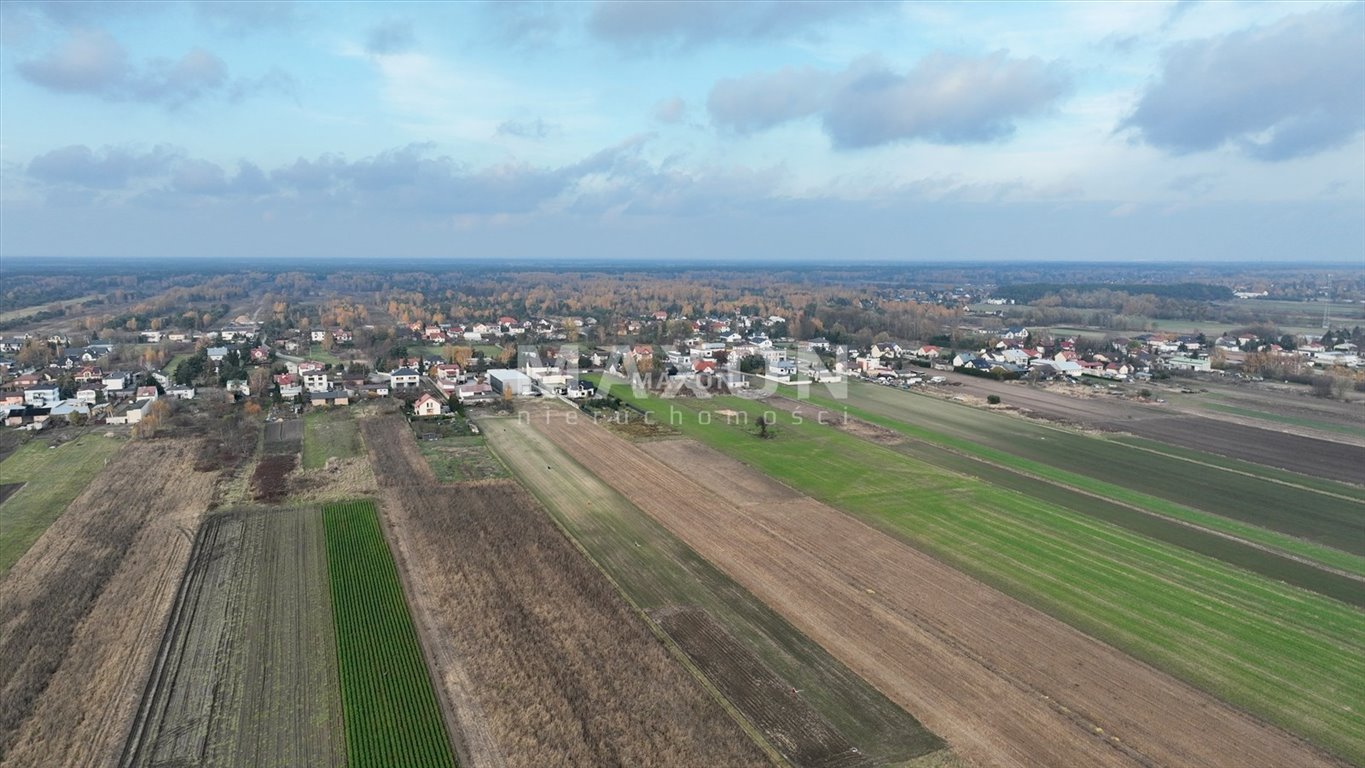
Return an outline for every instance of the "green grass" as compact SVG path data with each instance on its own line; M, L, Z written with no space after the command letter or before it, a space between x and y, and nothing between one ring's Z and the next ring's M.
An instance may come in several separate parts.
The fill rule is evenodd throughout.
M193 353L181 353L174 356L164 367L165 373L174 380L175 372L179 365L183 362L193 357Z
M683 432L817 498L849 512L1079 628L1232 703L1360 763L1365 754L1365 613L1308 591L1291 587L1014 491L986 484L814 423L796 424L779 412L772 440L758 440L752 427L728 426L720 415L703 425L694 414L716 407L749 412L752 425L765 408L750 401L730 397L713 400L640 400L666 420L669 407L683 411Z
M870 415L890 419L909 428L916 437L971 450L989 449L1171 502L1311 541L1359 556L1365 556L1365 536L1359 535L1365 515L1365 488L1319 479L1193 451L1139 451L1131 440L1103 438L947 401L937 397L851 381L847 402L814 396L813 401L838 410L848 405Z
M504 467L491 454L480 436L442 438L434 441L418 440L419 451L428 463L439 482L447 483L507 476Z
M323 510L345 723L349 768L364 768L401 765L416 768L455 766L453 752L392 558L378 522L373 502L361 501L324 505Z
M336 365L342 364L343 360L332 353L324 350L321 344L312 344L307 355L307 359L329 364Z
M955 472L971 475L1123 526L1127 528L1219 559L1356 605L1365 606L1365 590L1359 581L1327 572L1296 559L1304 559L1353 574L1365 576L1365 557L1201 510L1060 468L1065 462L1044 463L929 431L910 423L885 417L845 403L839 412L897 431L916 442L897 445L893 449ZM1276 557L1227 537L1228 535L1293 557ZM816 397L811 403L839 409L840 403ZM1194 531L1187 525L1195 525L1208 531ZM1054 429L1055 436L1072 434Z
M943 743L910 715L881 694L667 530L527 424L509 417L483 421L490 445L573 538L637 606L647 611L679 604L702 609L754 653L787 684L800 689L805 700L868 756L891 765L944 748ZM551 465L557 468L552 474L541 470Z
M0 463L0 484L26 483L0 506L0 576L4 575L42 534L46 529L89 484L124 442L123 438L109 438L94 434L85 434L76 440L54 448L49 448L49 441L40 437L29 441Z
M304 469L315 469L324 467L329 458L349 458L361 455L362 449L356 422L348 409L316 409L304 414L304 435L302 451L302 465Z

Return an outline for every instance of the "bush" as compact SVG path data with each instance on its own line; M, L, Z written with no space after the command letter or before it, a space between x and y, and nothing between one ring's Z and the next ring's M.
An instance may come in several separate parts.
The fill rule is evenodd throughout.
M1001 403L1001 397L998 395L992 394L987 396L987 400L988 404L993 405L997 405Z

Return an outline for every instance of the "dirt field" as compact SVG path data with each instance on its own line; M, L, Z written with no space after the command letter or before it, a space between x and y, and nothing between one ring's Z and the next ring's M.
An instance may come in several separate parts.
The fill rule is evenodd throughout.
M703 611L692 609L669 608L653 612L653 617L732 703L774 742L773 746L795 765L813 768L859 768L873 764L802 699L800 690L785 683Z
M125 766L344 765L346 756L321 518L316 509L246 510L213 515L201 528L157 663L124 756Z
M495 481L438 486L401 418L361 422L380 484L389 491L385 506L401 569L407 575L414 611L460 728L462 764L526 766L550 765L727 766L767 764L763 753L672 656L612 587L551 523L545 510L515 482Z
M1365 485L1365 447L1195 414L1176 412L1160 406L1129 403L1110 398L1077 398L1017 383L1007 383L958 374L946 374L952 381L961 382L963 391L983 397L989 394L999 394L1005 403L1027 409L1036 415L1109 431L1116 431L1323 478Z
M131 442L25 554L0 585L0 766L115 765L147 679L189 554L192 536L212 494L215 473L195 473L196 441L165 439Z
M533 425L765 602L945 738L957 754L985 765L1065 765L1304 766L1337 764L1319 751L974 580L836 510L801 496L779 500L746 495L742 483L698 483L689 478L748 478L754 471L694 442L683 440L634 445L590 424L566 425L563 419L534 419Z
M11 495L23 487L24 483L22 482L16 482L14 483L10 483L0 484L0 503L2 503Z
M266 423L264 430L264 454L256 466L251 482L254 501L272 503L285 499L290 493L288 477L299 465L299 453L302 447L304 428L304 422L300 418Z
M484 420L484 433L501 459L591 557L639 607L658 620L680 611L702 614L740 644L738 649L725 648L725 657L753 657L769 672L761 679L800 689L800 700L841 736L814 740L806 732L807 716L774 716L771 697L738 695L763 689L754 685L739 691L726 690L732 669L723 660L706 673L712 684L763 733L770 744L814 762L838 756L844 745L854 745L877 765L945 764L946 746L926 728L725 575L518 417ZM742 482L763 476L742 477L740 492L778 502L797 495L781 484ZM777 697L776 704L790 705L791 697ZM832 748L809 749L815 740ZM706 669L696 654L687 649L700 668ZM672 638L686 649L682 636ZM682 622L683 631L696 622Z

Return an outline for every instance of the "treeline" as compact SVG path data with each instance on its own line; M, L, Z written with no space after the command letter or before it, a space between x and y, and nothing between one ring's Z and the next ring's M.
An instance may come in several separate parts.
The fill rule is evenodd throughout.
M1171 299L1183 301L1222 301L1233 299L1232 289L1226 286L1201 283L1186 282L1167 284L1079 284L1029 283L999 286L992 292L995 298L1011 299L1017 303L1033 303L1050 296L1069 297L1074 301L1064 301L1068 306L1109 306L1108 300L1102 304L1076 304L1074 300L1088 296L1101 297L1118 293L1130 296L1147 295L1160 299Z

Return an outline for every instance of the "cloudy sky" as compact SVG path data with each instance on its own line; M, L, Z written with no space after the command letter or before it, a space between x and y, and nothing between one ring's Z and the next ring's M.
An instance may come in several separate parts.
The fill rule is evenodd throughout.
M249 2L33 3L5 0L0 10L0 258L24 256L646 258L866 260L1057 259L1331 261L1365 264L1365 3L1181 2L984 3L734 2L403 4Z

